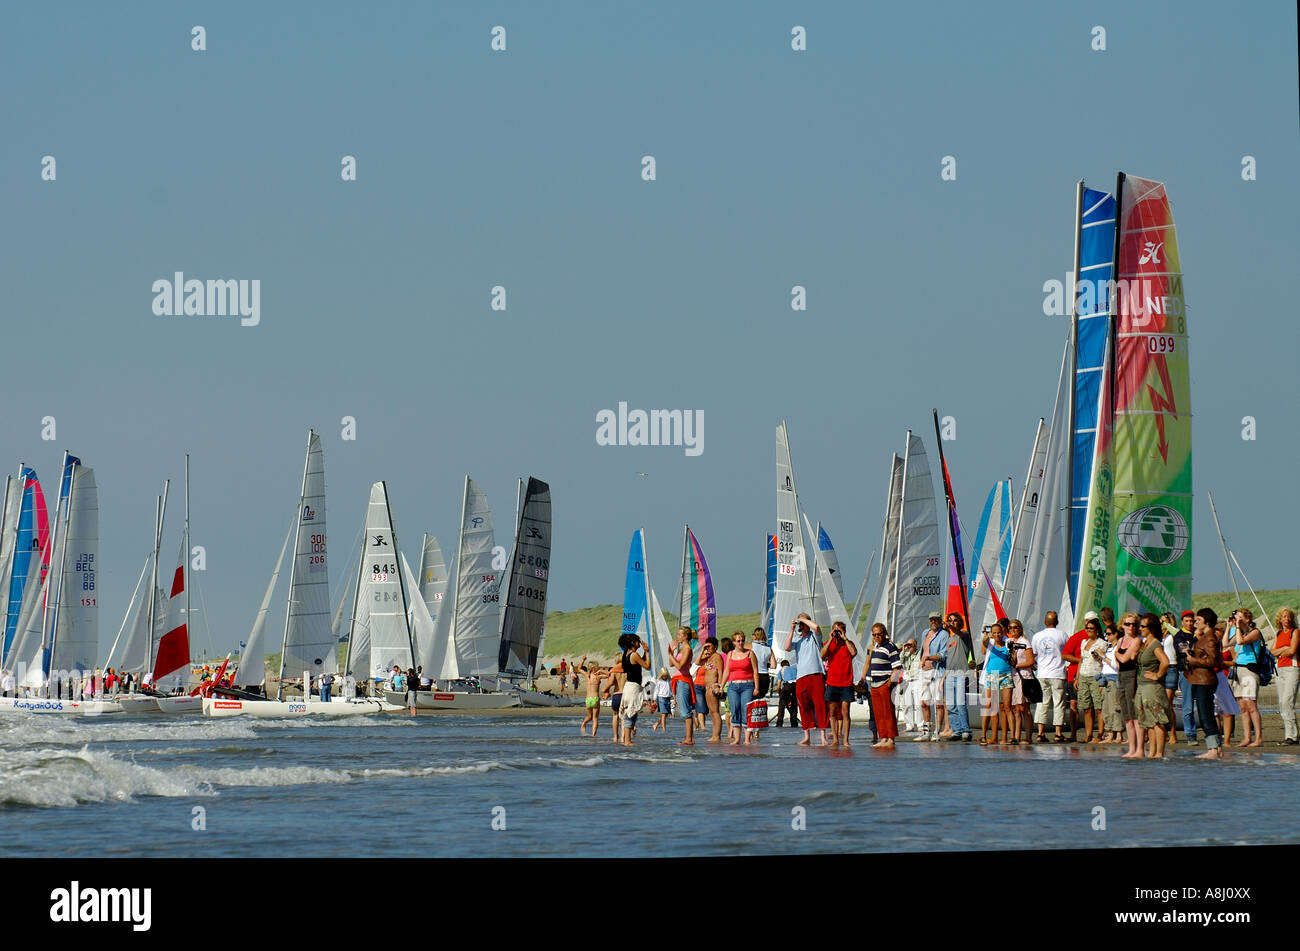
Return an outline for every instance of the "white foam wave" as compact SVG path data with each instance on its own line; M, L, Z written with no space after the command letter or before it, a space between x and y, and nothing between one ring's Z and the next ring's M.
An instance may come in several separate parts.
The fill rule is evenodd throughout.
M108 752L85 748L75 751L65 749L45 748L7 751L0 763L0 804L20 804L38 806L72 806L83 802L132 801L138 796L188 797L210 795L209 791L169 770L146 766L117 758Z

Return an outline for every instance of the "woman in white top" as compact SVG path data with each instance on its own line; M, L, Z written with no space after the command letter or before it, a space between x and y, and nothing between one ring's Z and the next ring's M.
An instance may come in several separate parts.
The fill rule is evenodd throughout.
M1118 650L1118 631L1113 629L1106 632L1106 647L1104 652L1100 678L1103 690L1103 725L1106 731L1101 743L1106 744L1119 744L1124 722L1120 713L1118 690L1118 664L1116 658Z

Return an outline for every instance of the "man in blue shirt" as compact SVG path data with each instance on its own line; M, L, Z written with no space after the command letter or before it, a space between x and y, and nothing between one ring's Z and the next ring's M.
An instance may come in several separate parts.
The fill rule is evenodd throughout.
M788 660L781 660L780 665L780 678L777 719L776 723L778 727L783 726L785 713L788 708L790 714L791 726L795 728L799 727L798 709L796 695L797 668L790 665Z
M919 651L921 658L919 677L924 722L921 734L915 741L938 740L947 719L942 690L942 684L946 670L948 642L948 632L944 629L942 615L933 611L930 616L930 628L923 636Z
M792 623L783 649L788 652L795 649L798 674L796 693L804 730L804 738L797 745L811 745L811 730L816 729L820 735L820 745L826 746L825 730L830 727L826 708L824 667L820 655L822 646L818 626L807 613L801 613Z

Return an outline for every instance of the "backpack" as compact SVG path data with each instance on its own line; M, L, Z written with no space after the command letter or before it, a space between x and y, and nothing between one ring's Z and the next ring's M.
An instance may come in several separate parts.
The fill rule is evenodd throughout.
M1256 652L1257 658L1259 685L1266 686L1270 684L1277 668L1276 660L1269 650L1265 641L1261 638L1259 642L1261 649Z

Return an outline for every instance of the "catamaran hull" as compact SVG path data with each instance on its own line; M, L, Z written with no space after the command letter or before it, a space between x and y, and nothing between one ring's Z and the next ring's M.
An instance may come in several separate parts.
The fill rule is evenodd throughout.
M124 713L131 714L157 714L161 712L156 698L145 694L129 694L119 697L116 702L121 706Z
M77 701L48 698L0 698L0 713L25 713L88 716L96 716L105 714L122 712L122 706L116 702L106 701Z
M583 701L568 697L561 697L545 693L528 691L519 693L522 705L528 707L549 708L579 706Z
M489 692L485 693L417 691L417 713L441 710L474 711L512 708L521 706L519 695L514 693ZM385 690L384 698L387 702L409 710L404 694Z
M203 715L212 718L236 716L247 716L265 718L289 718L311 716L351 716L373 714L384 712L385 706L377 700L359 699L336 703L267 700L249 700L218 698L203 698Z
M201 715L203 710L201 697L185 695L181 696L166 696L158 697L142 694L119 696L116 701L124 713L135 714Z

